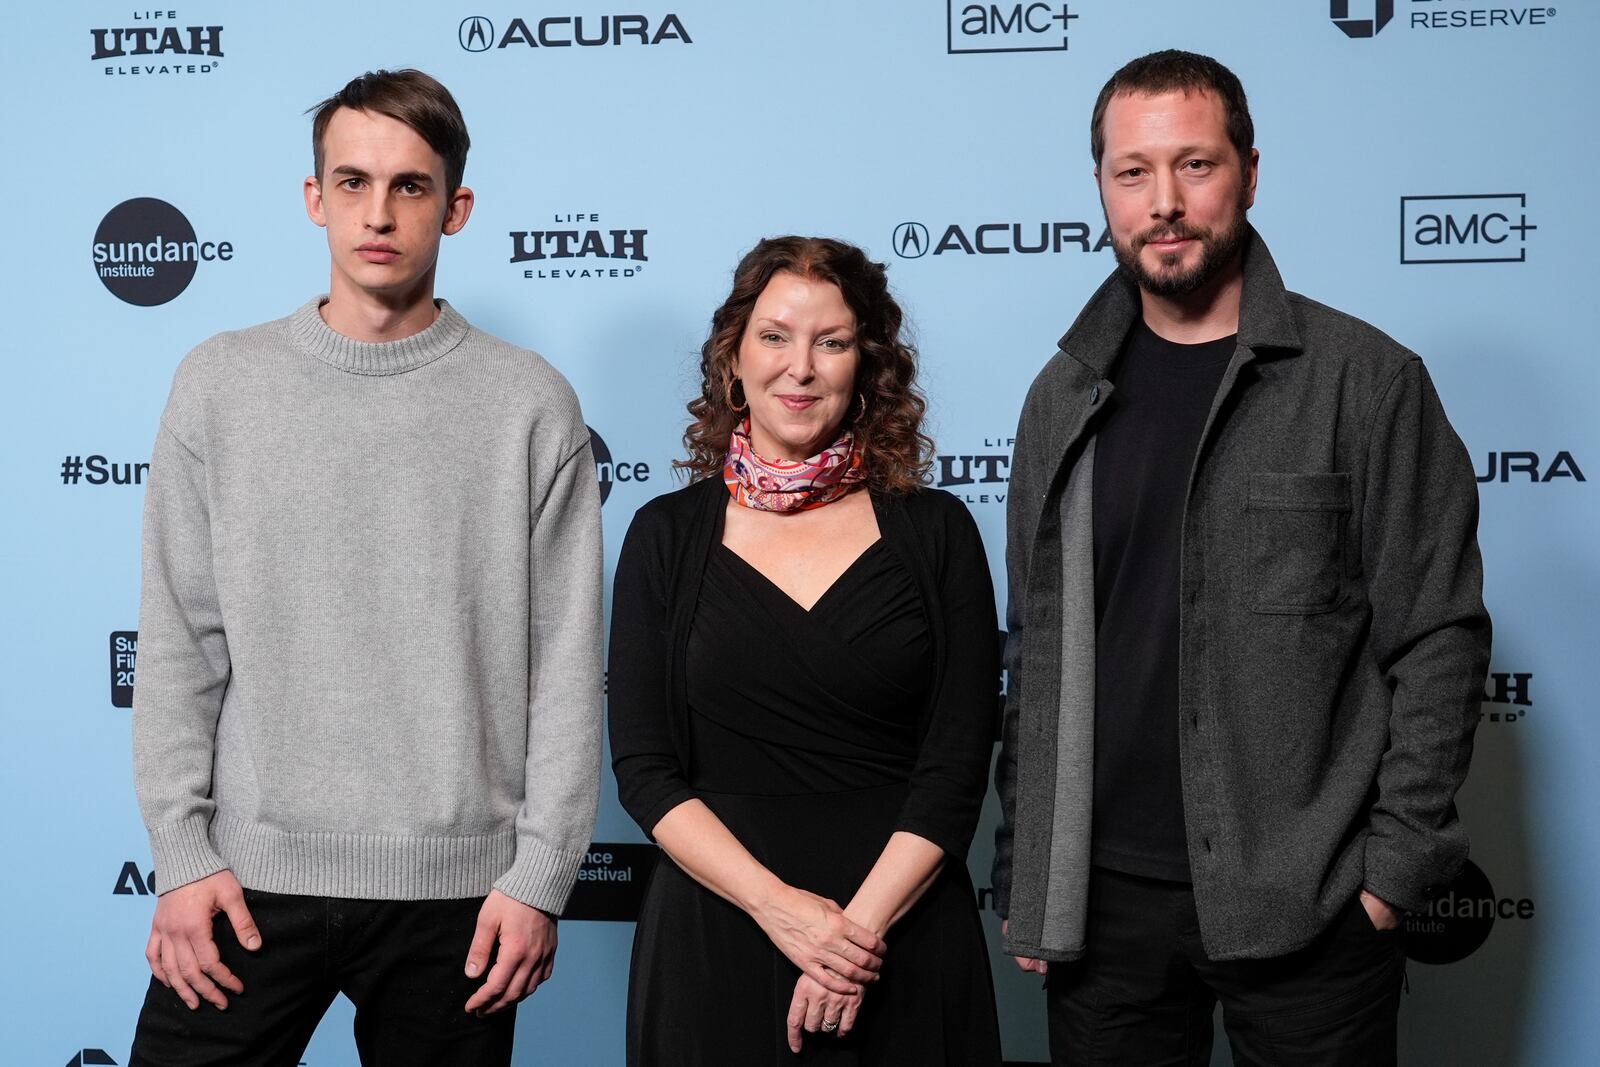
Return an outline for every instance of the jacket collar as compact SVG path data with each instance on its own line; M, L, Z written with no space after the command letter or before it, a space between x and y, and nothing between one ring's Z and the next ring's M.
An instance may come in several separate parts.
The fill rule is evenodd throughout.
M1264 357L1270 354L1294 355L1304 350L1281 276L1271 255L1257 231L1250 226L1244 248L1244 280L1240 311L1239 344ZM1104 281L1059 343L1059 347L1102 377L1106 377L1136 317L1142 313L1137 285L1118 268Z

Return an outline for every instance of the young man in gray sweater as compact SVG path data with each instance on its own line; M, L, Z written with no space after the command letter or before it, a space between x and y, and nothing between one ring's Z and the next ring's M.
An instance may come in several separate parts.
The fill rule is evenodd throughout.
M180 364L155 445L145 513L140 675L134 709L135 778L161 891L146 954L154 977L139 1021L133 1064L294 1064L336 993L355 1002L357 1043L365 1063L508 1064L516 1003L551 975L557 926L594 826L600 753L601 522L589 437L571 386L543 358L477 331L432 291L440 238L465 226L475 198L461 183L469 137L457 105L441 84L414 70L362 75L317 108L313 129L315 175L303 183L307 214L329 234L331 290L284 319L207 340Z

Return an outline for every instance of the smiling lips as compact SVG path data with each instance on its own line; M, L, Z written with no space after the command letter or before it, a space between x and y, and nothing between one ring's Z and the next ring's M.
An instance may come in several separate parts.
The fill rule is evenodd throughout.
M790 394L786 395L779 395L778 399L789 409L795 411L804 411L817 402L820 398L815 396L799 394Z
M374 263L388 263L399 257L400 254L398 250L386 244L375 242L368 242L357 247L357 252L364 260Z

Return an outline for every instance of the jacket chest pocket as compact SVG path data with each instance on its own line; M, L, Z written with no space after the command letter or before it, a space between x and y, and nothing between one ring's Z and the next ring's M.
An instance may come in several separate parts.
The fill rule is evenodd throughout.
M1350 476L1346 473L1257 473L1249 476L1246 519L1249 541L1249 582L1252 611L1269 614L1315 614L1333 609L1340 600L1343 583L1345 531L1350 510Z

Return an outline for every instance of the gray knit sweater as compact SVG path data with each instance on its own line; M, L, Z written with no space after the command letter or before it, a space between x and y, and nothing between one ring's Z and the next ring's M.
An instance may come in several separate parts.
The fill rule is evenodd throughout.
M601 523L589 438L572 388L543 358L475 330L443 300L434 325L400 342L361 343L330 330L313 300L287 318L210 339L181 362L160 426L146 497L139 669L134 702L134 776L163 892L229 867L246 887L273 892L380 899L442 899L482 895L492 886L522 902L557 913L564 906L594 825L600 753Z

